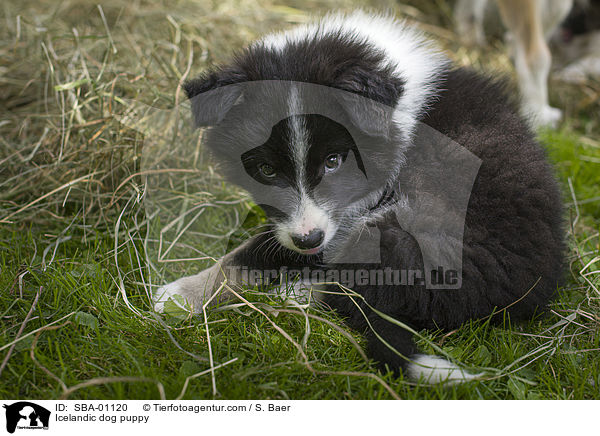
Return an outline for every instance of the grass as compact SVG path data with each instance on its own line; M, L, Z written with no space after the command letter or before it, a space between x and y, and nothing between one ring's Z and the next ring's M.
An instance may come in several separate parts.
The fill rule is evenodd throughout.
M182 152L194 140L184 135L170 142L183 120L163 120L168 127L160 139L123 120L139 102L161 109L170 109L184 100L178 85L182 79L222 60L262 32L306 21L308 9L317 15L331 8L351 9L359 3L332 0L288 1L285 5L266 0L132 2L125 5L114 0L95 3L85 0L60 2L11 0L1 5L0 50L0 378L1 398L186 398L279 398L550 399L600 398L600 303L599 241L600 219L600 137L597 133L600 85L594 81L575 87L553 82L553 103L565 109L566 119L559 129L539 132L561 180L568 205L570 278L547 314L522 325L491 326L485 320L466 324L454 332L423 332L422 348L433 353L436 346L470 369L488 369L484 380L454 387L416 385L377 371L362 355L363 337L345 329L335 314L293 305L283 297L250 290L242 296L247 300L207 312L207 319L174 313L161 318L152 312L148 292L165 278L200 269L209 262L156 262L161 236L164 259L184 257L198 250L217 251L243 240L245 231L262 221L243 195L214 176L200 156L192 162ZM499 41L482 50L462 49L450 29L449 7L443 1L403 3L372 1L374 8L388 8L418 22L444 45L457 62L490 71L510 72L510 63ZM184 224L164 227L182 212L204 203L214 204L190 230L189 246L178 244L164 254ZM193 233L212 222L213 239ZM173 167L194 169L190 173L155 172ZM249 216L240 232L227 234L245 215ZM212 185L210 196L198 187ZM169 156L160 153L169 144ZM165 187L150 192L148 186Z

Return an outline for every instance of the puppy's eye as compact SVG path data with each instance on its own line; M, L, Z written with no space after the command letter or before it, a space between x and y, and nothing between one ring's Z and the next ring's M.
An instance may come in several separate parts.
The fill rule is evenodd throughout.
M273 167L267 164L260 164L258 168L261 174L264 176L268 178L272 178L276 176L276 173Z
M341 166L342 160L342 156L339 154L330 154L325 160L325 172L329 173L335 171Z

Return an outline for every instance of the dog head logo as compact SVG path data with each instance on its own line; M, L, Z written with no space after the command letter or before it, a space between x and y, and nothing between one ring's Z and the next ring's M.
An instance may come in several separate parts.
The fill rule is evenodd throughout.
M51 412L43 407L31 402L23 402L12 403L11 405L4 405L6 416L6 428L9 433L14 433L17 428L22 429L48 429L50 416Z

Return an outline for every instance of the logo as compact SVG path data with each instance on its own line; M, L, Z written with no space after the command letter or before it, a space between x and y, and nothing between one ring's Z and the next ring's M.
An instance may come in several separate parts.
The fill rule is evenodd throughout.
M51 412L43 407L31 402L20 401L9 405L2 405L6 410L6 428L9 433L14 433L16 429L48 429Z

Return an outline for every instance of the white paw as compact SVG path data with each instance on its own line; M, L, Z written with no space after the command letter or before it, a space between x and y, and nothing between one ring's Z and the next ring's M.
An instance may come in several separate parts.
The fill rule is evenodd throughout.
M165 304L170 300L181 309L195 313L201 312L204 304L210 299L213 294L219 287L225 278L219 265L216 264L211 267L203 271L196 275L183 277L160 288L153 293L154 310L160 313L164 313L165 309Z
M170 299L175 304L183 310L187 310L181 302L185 300L181 293L182 288L179 283L175 281L164 286L158 289L153 295L154 306L154 310L159 313L164 313L165 307L165 303ZM182 299L175 297L180 295Z

